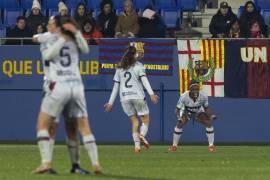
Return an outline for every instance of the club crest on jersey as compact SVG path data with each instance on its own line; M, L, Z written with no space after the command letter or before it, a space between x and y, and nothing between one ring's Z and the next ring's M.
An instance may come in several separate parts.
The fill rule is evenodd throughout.
M188 70L189 74L191 78L199 82L202 82L210 80L213 76L215 71L215 65L213 57L208 60L195 60L192 58L189 59Z

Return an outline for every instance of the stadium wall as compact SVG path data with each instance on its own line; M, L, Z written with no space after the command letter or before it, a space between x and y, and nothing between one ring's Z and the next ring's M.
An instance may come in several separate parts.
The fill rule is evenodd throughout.
M0 46L0 110L1 114L0 137L0 141L6 140L33 141L36 137L36 121L42 97L42 81L39 46ZM131 126L129 120L123 112L120 103L117 99L112 113L105 113L103 107L109 98L112 87L113 75L105 75L98 74L97 65L99 54L99 46L90 46L90 55L82 56L82 67L84 71L83 79L85 84L89 115L92 128L98 141L102 142L124 142L133 140L130 132ZM270 105L270 100L221 98L210 98L210 105L217 114L218 118L215 122L215 138L217 142L268 142L270 138L269 128L270 124L268 113ZM176 120L174 113L175 108L179 95L179 77L177 48L176 45L174 49L173 72L173 76L148 76L153 88L160 97L160 103L157 105L152 105L148 97L147 99L150 110L151 124L148 136L151 141L160 142L171 141L174 127ZM206 141L205 129L200 124L189 122L185 128L182 140L186 142L202 141ZM65 140L65 135L62 119L57 136L57 140Z

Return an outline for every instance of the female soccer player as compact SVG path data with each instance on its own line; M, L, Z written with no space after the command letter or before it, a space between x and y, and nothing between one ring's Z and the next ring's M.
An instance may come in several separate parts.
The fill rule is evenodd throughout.
M45 85L46 93L42 101L41 108L38 118L37 129L37 138L42 161L42 165L33 172L36 173L56 173L52 168L52 146L50 142L50 134L51 126L58 117L63 113L71 119L75 119L80 133L83 137L83 141L88 154L92 161L92 165L95 173L101 173L101 168L99 164L97 148L95 141L94 135L93 135L89 125L84 92L84 88L81 77L78 65L79 59L79 51L83 53L88 53L89 49L87 44L82 35L76 26L76 23L71 19L67 17L61 17L57 16L50 19L49 26L57 26L57 32L49 33L45 36L38 36L36 37L41 44L41 50L43 62L45 67L44 70L47 84Z
M206 132L208 139L209 145L209 149L210 153L215 151L214 140L214 129L212 124L212 120L216 117L215 116L209 108L208 105L208 97L200 92L200 87L199 83L194 80L192 80L189 85L189 90L186 92L182 94L177 104L176 113L177 118L178 120L176 126L174 130L173 141L173 145L168 150L173 152L177 150L177 146L180 139L180 137L183 131L182 129L184 125L188 122L189 119L193 119L203 124L206 128Z
M145 94L143 89L143 85L150 96L151 100L156 105L158 101L158 96L154 94L154 93L146 76L145 70L143 65L139 62L137 60L138 55L134 46L129 46L127 51L118 65L114 78L114 85L109 102L105 106L105 111L109 112L112 110L114 102L118 92L119 91L122 107L124 111L130 119L132 124L132 134L135 146L134 153L139 153L141 149L140 146L140 142L142 142L147 150L150 146L148 142L145 138L147 134L150 120L149 115L149 110L145 98ZM139 121L138 119L140 116L142 123L140 130L140 134L138 133Z

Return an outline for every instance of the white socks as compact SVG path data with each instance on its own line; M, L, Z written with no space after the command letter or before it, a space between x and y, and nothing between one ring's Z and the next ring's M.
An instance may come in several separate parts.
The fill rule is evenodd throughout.
M144 138L147 134L148 130L148 125L145 125L143 122L140 128L140 135L143 135Z
M179 142L181 135L183 131L182 128L178 129L180 128L176 127L175 128L173 136L173 146L177 146Z
M209 146L213 146L214 144L214 130L213 126L209 128L206 128L206 134L208 139L209 145Z
M73 165L74 164L80 164L80 157L79 159L80 153L79 149L80 143L81 142L77 139L78 140L72 140L68 138L67 137L66 141L69 153L70 159Z
M88 154L91 159L93 167L94 166L99 166L99 162L98 153L97 147L96 145L94 136L92 134L90 135L84 136L83 139L84 144L86 151L87 149Z
M140 148L140 143L139 134L138 133L134 133L132 134L135 146L135 148Z
M41 157L42 164L49 163L51 163L52 156L52 152L50 143L50 139L49 135L48 130L42 130L37 132L37 137L39 149Z
M50 155L49 159L50 157L50 162L52 162L53 156L53 152L55 143L55 139L50 138L49 142L50 146Z

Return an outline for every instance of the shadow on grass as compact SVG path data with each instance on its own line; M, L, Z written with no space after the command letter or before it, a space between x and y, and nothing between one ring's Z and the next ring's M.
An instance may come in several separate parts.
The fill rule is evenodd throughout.
M131 176L121 175L105 174L101 175L95 176L95 178L105 179L108 178L108 179L110 178L122 180L167 180L164 178L159 178L143 177Z

